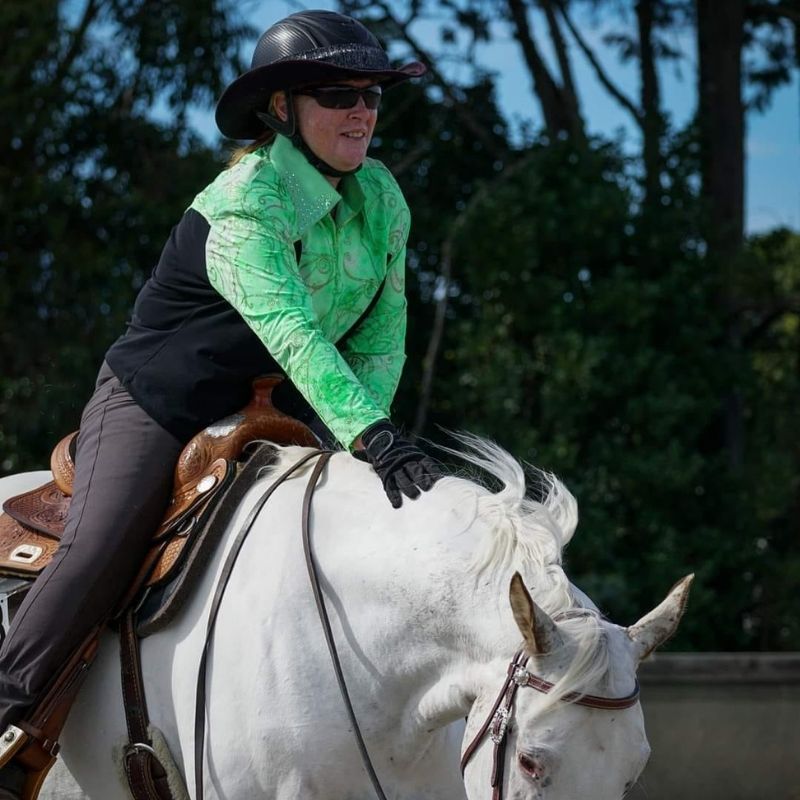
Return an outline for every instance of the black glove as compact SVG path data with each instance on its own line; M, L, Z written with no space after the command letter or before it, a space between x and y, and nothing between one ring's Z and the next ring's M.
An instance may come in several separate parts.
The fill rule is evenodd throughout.
M443 474L440 464L402 436L395 426L387 420L382 420L370 426L360 436L365 449L354 453L356 457L369 462L381 479L385 491L393 507L398 509L402 504L402 494L412 499L419 496L422 491L428 491Z

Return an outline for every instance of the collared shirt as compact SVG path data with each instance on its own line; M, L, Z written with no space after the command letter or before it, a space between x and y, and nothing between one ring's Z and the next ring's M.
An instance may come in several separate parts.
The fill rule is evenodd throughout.
M285 137L277 136L275 142L248 155L222 174L193 201L192 206L210 225L205 245L206 272L211 285L237 311L339 441L349 447L366 426L389 416L389 407L395 393L405 357L406 300L404 290L405 250L410 221L409 210L393 177L379 161L367 159L359 172L341 179L338 192ZM377 303L339 352L335 343L358 321L383 283ZM302 255L298 265L295 246L300 241Z

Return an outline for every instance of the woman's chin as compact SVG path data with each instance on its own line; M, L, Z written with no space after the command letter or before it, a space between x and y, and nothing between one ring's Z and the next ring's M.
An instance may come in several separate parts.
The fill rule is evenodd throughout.
M356 169L362 165L367 155L367 145L359 143L349 144L337 151L334 158L329 163L337 169L344 172Z

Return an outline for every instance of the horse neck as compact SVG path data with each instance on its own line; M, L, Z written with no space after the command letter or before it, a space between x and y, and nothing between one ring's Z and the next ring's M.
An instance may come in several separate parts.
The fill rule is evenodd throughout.
M502 587L498 580L474 581L465 578L451 610L450 626L444 626L434 631L435 639L440 649L427 676L428 685L418 704L420 719L449 720L465 716L475 697L484 686L495 681L520 644L520 636L516 627Z
M376 579L391 600L393 619L400 620L390 652L399 654L396 672L408 688L405 714L409 723L417 722L421 730L429 732L432 728L464 717L480 687L494 680L497 673L501 674L520 642L520 634L514 622L508 599L508 583L511 573L506 570L488 570L480 574L471 571L471 562L485 532L476 524L467 527L457 524L453 528L457 535L435 535L445 527L428 518L428 525L415 525L413 520L398 536L406 535L407 557L396 560L403 564L403 569L392 569L389 563L376 568Z

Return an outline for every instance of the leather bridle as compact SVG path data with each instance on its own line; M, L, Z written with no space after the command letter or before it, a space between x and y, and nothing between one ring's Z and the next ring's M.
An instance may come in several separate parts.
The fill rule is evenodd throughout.
M503 800L503 779L508 728L516 693L519 688L529 687L546 694L552 690L554 684L530 672L526 667L529 657L523 650L518 650L508 667L506 679L486 719L473 739L464 751L461 761L461 774L488 732L493 745L493 763L491 779L492 800ZM638 681L636 681L634 691L625 697L611 698L574 692L566 693L560 700L591 708L603 710L620 710L630 708L638 702L640 691Z

